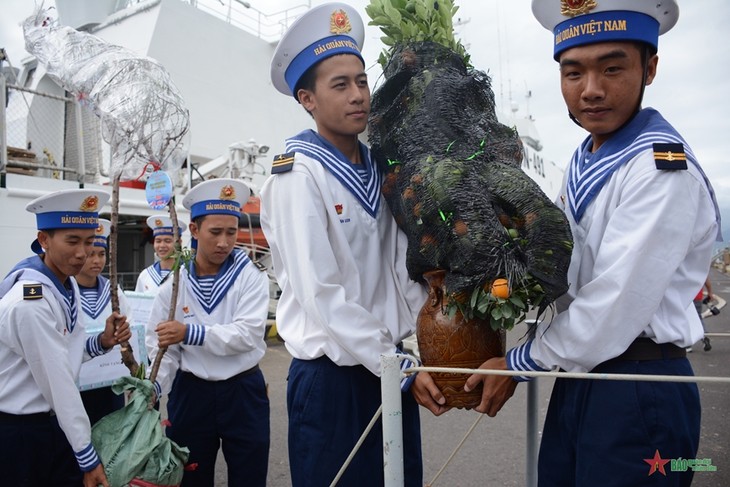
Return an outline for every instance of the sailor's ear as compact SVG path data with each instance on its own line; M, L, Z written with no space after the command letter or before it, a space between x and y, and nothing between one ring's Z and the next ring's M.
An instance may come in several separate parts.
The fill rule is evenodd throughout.
M299 102L303 107L306 111L311 113L315 106L315 100L314 93L310 90L304 89L302 88L297 91L297 97Z
M654 53L654 55L650 57L647 61L647 69L646 86L650 85L655 77L657 72L658 59L658 55Z

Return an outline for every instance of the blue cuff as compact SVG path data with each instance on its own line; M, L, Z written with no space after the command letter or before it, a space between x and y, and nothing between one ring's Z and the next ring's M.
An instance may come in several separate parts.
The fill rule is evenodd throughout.
M531 347L533 342L530 340L508 351L506 357L507 366L509 370L518 371L544 371L548 370L541 367L531 358L530 353ZM518 382L531 381L533 377L518 376L513 376L513 379Z
M83 472L88 472L92 470L98 466L101 462L91 443L85 448L79 452L75 452L75 456L77 461L80 468Z
M103 347L101 341L101 332L98 335L87 338L86 343L86 350L89 355L93 358L104 354L106 351Z
M417 372L403 377L400 382L400 387L402 392L408 392L412 384L415 380ZM421 365L420 361L415 364L411 359L405 358L401 361L400 368L401 371L414 366Z
M204 342L205 334L205 328L203 325L187 324L186 327L187 328L183 342L183 344L188 345L193 345L202 346Z
M156 381L153 383L156 394L156 399L159 401L161 399L162 393L160 382Z

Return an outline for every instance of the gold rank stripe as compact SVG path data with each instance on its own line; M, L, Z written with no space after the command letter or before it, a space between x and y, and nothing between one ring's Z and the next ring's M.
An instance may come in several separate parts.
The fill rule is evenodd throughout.
M683 152L654 152L654 156L655 160L678 161L686 161L686 154Z
M275 167L284 165L292 163L294 160L294 156L276 160L272 163L272 167Z

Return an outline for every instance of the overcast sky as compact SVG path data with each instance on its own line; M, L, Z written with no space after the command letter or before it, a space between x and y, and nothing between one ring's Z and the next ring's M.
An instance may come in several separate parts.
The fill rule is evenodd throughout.
M724 231L726 243L730 238L730 123L730 36L726 27L730 24L730 3L726 0L680 0L680 19L672 30L660 37L658 74L654 82L646 91L643 105L657 108L689 143L715 188L725 221ZM587 134L569 120L560 92L557 63L552 60L552 35L531 16L530 0L456 0L460 8L457 17L462 22L457 31L472 57L473 66L493 76L493 88L498 105L509 111L510 99L518 104L521 114L525 114L528 107L526 95L530 91L529 112L534 118L543 144L545 157L564 168L574 149ZM32 13L34 0L0 0L0 47L5 47L14 65L18 66L25 54L19 22ZM363 54L370 65L374 64L382 47L379 30L368 27ZM252 7L267 14L302 2L296 0L248 0ZM365 19L364 7L369 0L350 0L345 2L358 7ZM372 68L371 83L375 84L380 69ZM312 6L326 2L320 0L311 0Z

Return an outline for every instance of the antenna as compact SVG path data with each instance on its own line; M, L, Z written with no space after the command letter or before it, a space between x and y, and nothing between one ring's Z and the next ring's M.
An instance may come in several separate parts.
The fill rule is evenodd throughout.
M495 5L496 10L497 26L497 37L498 53L499 75L499 85L500 87L499 92L500 108L500 112L504 113L504 104L503 81L502 56L501 37L501 23L499 6L499 2L496 2Z
M456 28L467 24L472 20L469 18L464 20L460 17L456 19L456 20L453 24L454 29L456 32ZM467 51L470 49L471 44L469 43L464 43L464 46ZM459 37L463 37L460 34Z

